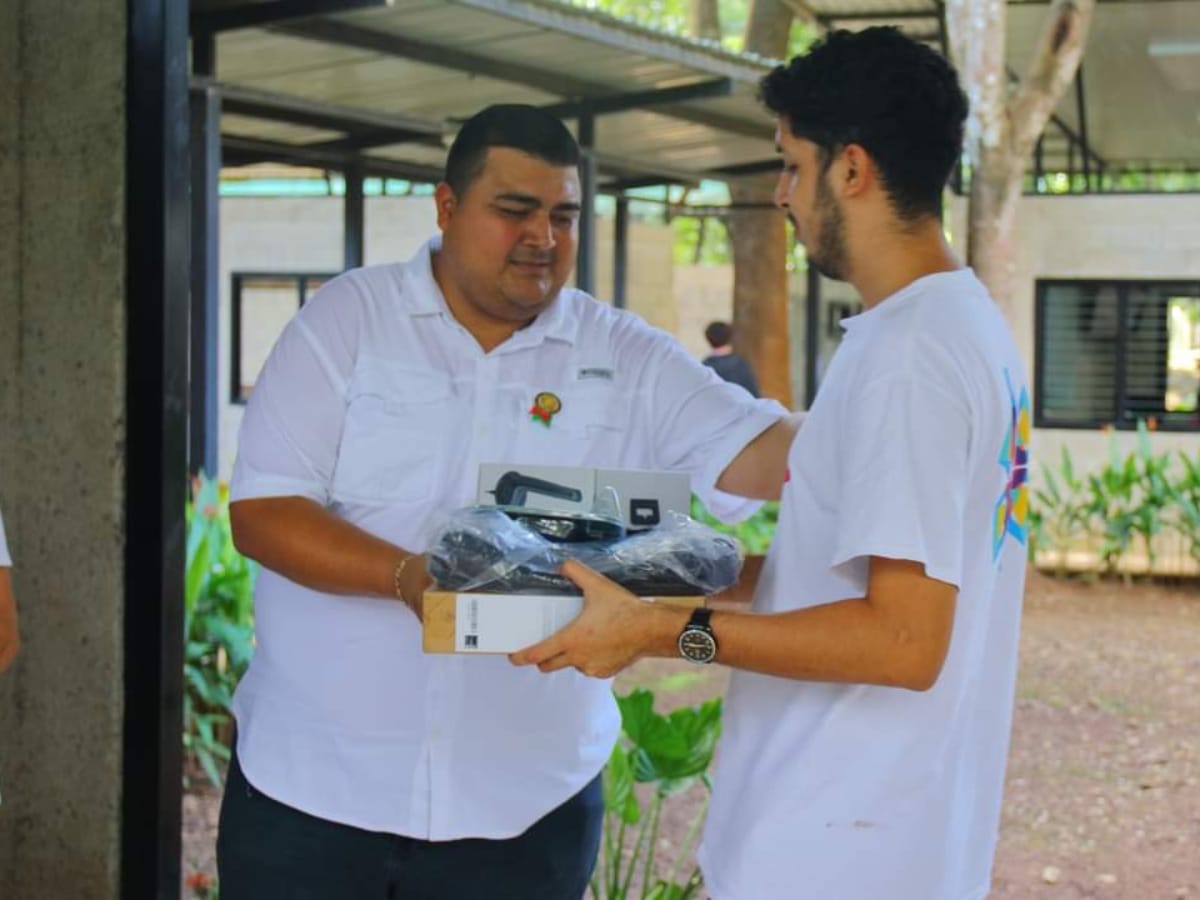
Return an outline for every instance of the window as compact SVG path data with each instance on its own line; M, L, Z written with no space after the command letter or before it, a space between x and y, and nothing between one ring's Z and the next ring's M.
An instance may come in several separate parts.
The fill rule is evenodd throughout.
M1037 286L1035 373L1035 423L1042 427L1094 428L1109 424L1119 428L1132 428L1140 418L1163 430L1200 430L1200 282L1066 281L1040 281Z
M309 296L335 275L326 273L318 274L234 273L232 277L231 330L231 402L242 404L249 398L256 378L284 327Z

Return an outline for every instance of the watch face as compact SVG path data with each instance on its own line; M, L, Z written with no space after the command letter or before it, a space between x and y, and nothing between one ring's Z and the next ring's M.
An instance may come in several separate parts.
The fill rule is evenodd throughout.
M684 658L694 662L707 663L712 661L716 654L716 642L713 636L704 630L697 628L689 628L682 633L679 639L678 644L681 654Z

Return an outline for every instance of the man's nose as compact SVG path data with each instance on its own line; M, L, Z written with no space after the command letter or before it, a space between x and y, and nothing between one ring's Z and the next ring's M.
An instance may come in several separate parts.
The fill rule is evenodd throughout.
M781 172L777 180L774 192L773 201L776 206L784 210L788 210L788 195L791 182L790 178L786 172Z
M556 244L551 216L536 214L528 217L524 237L526 242L536 247L544 249L552 249Z

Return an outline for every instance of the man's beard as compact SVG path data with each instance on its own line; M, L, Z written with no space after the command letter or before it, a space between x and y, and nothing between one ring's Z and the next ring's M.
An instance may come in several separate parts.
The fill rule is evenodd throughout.
M821 275L832 280L845 281L847 273L845 225L842 211L827 184L824 172L818 182L815 199L814 220L817 225L814 246L806 247L807 260Z

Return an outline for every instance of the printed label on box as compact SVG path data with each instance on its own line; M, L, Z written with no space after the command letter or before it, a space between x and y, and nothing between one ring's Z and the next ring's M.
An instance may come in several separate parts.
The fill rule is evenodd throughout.
M455 638L456 652L501 653L514 652L539 641L559 630L579 615L584 600L578 596L504 595L457 594L455 608L456 619Z

